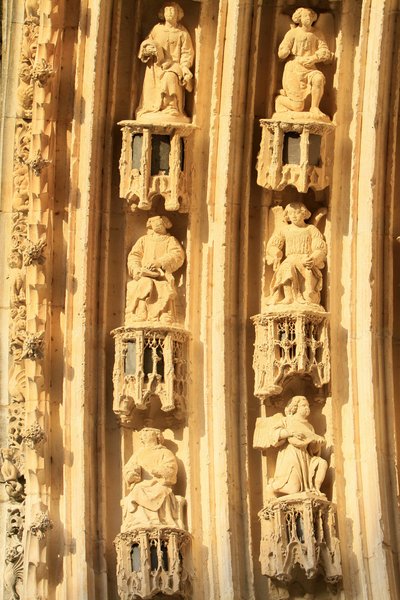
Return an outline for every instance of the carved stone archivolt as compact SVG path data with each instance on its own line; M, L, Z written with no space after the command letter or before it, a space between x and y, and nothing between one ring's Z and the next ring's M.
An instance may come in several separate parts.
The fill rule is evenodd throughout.
M157 397L161 404L161 410L179 415L185 412L188 371L187 373L187 351L188 333L181 329L169 327L122 327L112 332L115 339L115 359L113 376L114 390L114 401L113 408L122 423L131 423L135 418L134 409L146 410L153 398Z
M117 570L118 588L121 599L140 598L151 598L158 593L188 597L190 590L190 577L186 565L185 555L189 549L190 536L184 526L186 501L182 497L175 495L172 488L177 482L178 464L175 456L164 444L164 440L160 430L153 428L143 428L140 433L141 446L131 457L124 468L124 478L129 491L121 503L123 508L123 519L120 533L115 540L117 552Z
M24 22L22 26L22 45L18 73L17 108L14 143L14 155L11 248L9 260L11 288L10 299L10 351L8 449L3 450L2 472L10 498L11 511L19 519L18 536L7 530L5 598L15 600L24 597L47 597L47 583L41 569L42 561L46 562L46 546L39 532L47 527L44 520L36 524L35 515L40 504L45 512L49 494L45 467L45 450L38 454L37 445L46 438L45 408L47 404L45 375L46 369L45 347L48 342L46 327L48 305L48 271L47 258L51 252L52 210L54 183L52 173L55 151L55 126L60 47L62 36L62 5L58 1L41 3L36 0L26 0ZM34 528L23 534L25 516ZM30 533L37 537L35 548L28 541ZM26 578L29 564L29 584Z
M164 200L165 210L170 211L188 212L190 203L191 187L192 153L191 136L195 128L192 124L145 123L137 121L121 121L122 131L122 148L120 162L120 196L126 199L132 211L137 209L150 210L155 199L161 196Z

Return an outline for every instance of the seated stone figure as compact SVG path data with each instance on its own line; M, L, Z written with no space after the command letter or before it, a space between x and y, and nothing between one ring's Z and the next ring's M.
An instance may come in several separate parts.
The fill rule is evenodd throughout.
M317 18L317 14L313 10L306 8L299 8L294 13L291 20L299 26L290 29L279 46L278 55L280 59L291 57L285 65L280 93L277 97L275 103L276 113L292 111L303 112L306 99L311 96L310 116L317 120L329 121L329 119L319 108L325 85L325 78L322 72L315 67L317 63L332 61L333 54L328 48L326 41L321 33L313 30L312 25Z
M267 305L300 303L304 304L320 304L320 292L322 288L322 275L320 269L324 267L327 251L326 243L319 229L314 225L305 223L305 219L309 218L311 214L302 202L290 202L284 210L284 217L288 225L274 234L268 242L266 256L267 264L273 264L274 273L270 287L271 294L267 299Z
M138 322L158 322L164 324L172 324L175 319L174 301L176 297L175 281L172 273L181 267L185 258L184 250L176 239L166 232L172 225L167 217L156 216L148 219L147 224L148 232L135 243L128 257L128 271L132 279L127 285L126 315L125 322L126 326L132 325Z
M182 509L184 500L172 492L172 486L176 484L178 467L175 455L163 445L163 437L159 429L145 428L140 433L141 448L135 452L124 467L124 478L130 489L129 494L122 500L123 510L123 517L122 532L142 527L173 527L183 529Z
M303 396L294 396L287 405L285 409L285 414L279 413L273 417L261 420L264 426L262 435L263 439L262 448L274 447L279 448L274 476L270 479L268 486L270 495L293 494L304 492L309 492L321 495L320 489L325 477L328 465L326 461L319 456L322 446L325 442L324 438L316 434L313 427L308 420L310 410L307 398Z
M192 91L193 87L193 75L190 70L194 59L194 50L189 33L179 22L183 16L183 9L175 2L168 2L162 8L159 15L161 22L154 26L147 38L142 42L139 52L139 59L146 64L142 93L136 117L139 121L158 122L162 121L185 122L189 121L184 110L184 99L185 90Z

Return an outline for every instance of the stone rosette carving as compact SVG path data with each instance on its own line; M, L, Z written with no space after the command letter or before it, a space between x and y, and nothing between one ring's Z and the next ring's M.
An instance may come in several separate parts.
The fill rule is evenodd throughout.
M32 449L34 449L46 439L46 433L36 420L31 426L24 430L22 434L23 442Z
M35 360L43 358L44 348L44 332L34 333L26 332L23 341L22 351L21 358L26 358L31 360Z
M170 211L188 212L192 189L191 185L192 155L191 135L195 129L194 125L186 124L163 125L159 124L146 124L135 121L122 121L118 124L122 127L122 147L119 165L120 173L120 197L126 199L130 208L133 212L138 208L142 210L151 210L154 201L157 197L163 197L165 210Z
M292 15L294 26L287 32L278 49L278 55L281 60L288 59L284 68L282 83L282 87L275 101L275 113L273 118L295 119L302 118L309 118L314 121L329 121L329 118L319 108L325 85L325 75L315 66L319 63L331 62L334 55L329 49L322 33L314 29L312 25L317 19L319 15L309 8L298 8ZM306 101L309 97L311 101L309 111L304 111Z
M114 398L113 409L122 423L129 424L135 421L135 409L143 411L148 408L153 398L159 398L162 412L172 413L178 418L184 413L186 405L187 381L188 377L187 354L188 333L181 329L170 327L137 327L120 327L112 332L115 339L115 358L113 374Z
M129 489L128 493L122 501L123 515L121 530L115 541L117 552L117 576L120 598L127 600L132 597L151 598L158 593L187 597L190 590L190 577L184 563L184 555L191 538L184 526L184 513L186 502L183 498L174 494L173 487L177 482L178 465L175 455L165 446L161 430L153 428L143 428L140 433L140 448L134 452L124 468L124 479Z
M43 264L45 260L44 250L47 244L46 240L43 238L35 242L26 238L22 251L23 255L23 266L29 266L33 264Z
M35 176L39 177L43 169L49 165L51 161L43 157L42 152L39 148L31 159L30 157L27 161L27 163L31 169Z
M37 60L34 65L32 70L31 77L32 81L37 82L40 87L45 87L49 80L53 75L54 73L52 65L44 58L40 58L42 59Z
M48 513L43 511L39 511L36 515L34 519L29 528L32 535L36 537L40 540L44 539L48 531L53 528L53 523L49 517Z
M160 121L167 122L183 122L191 120L186 116L184 109L185 90L189 92L193 91L193 75L190 70L194 60L194 49L190 35L186 28L180 23L184 15L181 6L175 2L168 2L163 5L159 12L160 23L155 25L145 40L141 43L139 51L139 58L145 65L145 72L141 98L136 114L137 120L152 123Z

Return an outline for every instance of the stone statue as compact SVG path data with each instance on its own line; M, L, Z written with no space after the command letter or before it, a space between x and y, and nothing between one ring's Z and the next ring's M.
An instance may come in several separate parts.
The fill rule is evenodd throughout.
M181 509L183 499L174 495L171 487L176 483L178 467L175 455L163 445L163 437L160 430L152 428L144 428L140 433L141 448L135 452L124 467L124 478L131 491L122 501L123 509L123 517L122 532L143 527L158 527L162 526L179 528L183 529Z
M292 20L298 27L292 25L278 48L278 55L281 60L291 56L290 60L285 64L282 82L282 88L276 99L275 104L276 113L292 111L303 112L306 100L311 94L311 104L309 115L316 120L330 121L328 117L318 108L324 91L325 78L322 72L314 66L318 63L332 61L333 54L328 48L326 41L320 32L313 30L312 25L317 19L317 15L313 10L306 8L299 8L293 13Z
M156 216L148 219L146 224L148 232L135 243L128 256L128 271L132 279L127 285L126 315L125 324L127 326L140 322L156 322L164 324L172 324L175 319L174 300L176 296L175 282L172 273L181 267L185 258L184 250L176 239L166 231L173 225L167 217Z
M173 121L184 122L190 121L184 111L184 98L185 90L192 91L193 87L193 75L190 70L194 59L194 49L189 33L180 23L184 13L180 5L175 2L166 2L159 13L160 23L154 26L149 35L141 44L139 52L139 59L146 64L141 100L136 113L137 120L147 122Z
M320 269L324 267L324 262L327 255L327 246L322 234L315 225L304 223L312 214L302 202L291 202L286 207L283 214L287 225L273 235L268 242L266 253L267 264L272 264L274 272L270 287L271 294L267 299L267 304L273 305L298 303L303 304L315 304L319 305L322 286L322 275ZM281 263L284 253L286 258Z
M303 396L294 396L285 407L285 415L279 413L273 417L259 420L265 424L262 434L263 440L262 445L264 449L271 447L279 448L274 477L268 482L268 490L271 496L294 494L302 492L310 492L321 495L320 488L324 480L328 466L327 461L320 457L321 446L325 443L324 438L316 434L313 427L308 420L310 410L307 398Z

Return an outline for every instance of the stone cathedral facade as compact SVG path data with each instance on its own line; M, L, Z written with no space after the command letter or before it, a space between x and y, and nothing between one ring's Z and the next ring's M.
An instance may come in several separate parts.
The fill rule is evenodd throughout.
M400 596L399 435L400 407L400 0L98 0L11 0L3 3L3 93L1 99L1 204L0 487L0 598L7 600L312 600L397 600Z

